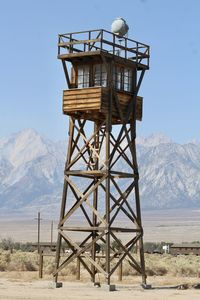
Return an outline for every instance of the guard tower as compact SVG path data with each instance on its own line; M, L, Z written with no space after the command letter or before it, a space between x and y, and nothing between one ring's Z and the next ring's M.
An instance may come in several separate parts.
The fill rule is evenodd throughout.
M56 265L54 275L56 283L60 271L77 258L91 276L91 280L95 282L95 276L100 273L104 275L106 284L110 285L111 276L123 260L127 259L132 267L142 276L142 283L146 283L143 243L143 231L141 219L139 188L139 176L136 155L136 120L142 120L142 110L143 98L138 96L139 91L145 71L149 69L149 46L112 32L101 29L63 34L59 35L58 42L58 58L62 63L68 88L63 91L63 113L69 116L68 148L64 174L64 183L57 242ZM61 244L64 240L72 251L66 259L60 258ZM97 251L100 245L104 250L104 260L99 258ZM137 244L137 259L132 251Z

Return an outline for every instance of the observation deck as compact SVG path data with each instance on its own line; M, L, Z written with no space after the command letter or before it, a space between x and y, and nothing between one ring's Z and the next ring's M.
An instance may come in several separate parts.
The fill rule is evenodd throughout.
M116 62L125 62L131 66L135 65L137 68L137 70L149 69L149 63L150 53L149 46L145 44L128 38L123 36L119 36L113 33L103 29L95 29L97 30L92 30L77 32L62 34L58 35L58 59L60 59L73 62L78 60L81 58L89 59L90 60L102 55L112 59Z
M62 34L60 34L58 40L58 57L62 62L69 90L63 90L63 113L74 118L95 121L105 120L107 115L112 115L112 124L120 124L126 115L130 105L132 106L131 113L127 122L134 118L141 121L142 117L143 98L136 95L136 87L138 78L137 73L144 73L149 67L149 46L126 37L122 37L108 31L101 29ZM71 66L71 70L68 74L67 62Z

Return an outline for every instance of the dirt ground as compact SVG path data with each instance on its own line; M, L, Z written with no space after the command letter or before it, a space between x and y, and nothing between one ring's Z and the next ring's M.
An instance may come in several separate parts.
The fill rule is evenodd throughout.
M149 278L149 283L151 283L153 289L145 290L141 287L137 278L135 278L133 284L121 283L116 285L117 290L113 292L109 292L103 284L101 288L94 287L91 283L79 282L65 281L62 288L54 288L50 279L37 280L37 274L30 274L25 277L24 273L0 272L0 299L3 300L47 300L59 299L72 300L116 300L120 299L129 300L135 299L140 300L163 300L167 299L174 300L200 300L200 290L192 288L192 285L199 282L199 278L175 278L164 276L160 277L158 276ZM172 288L172 282L174 286L181 283L187 283L189 288L185 290L180 290L176 288Z

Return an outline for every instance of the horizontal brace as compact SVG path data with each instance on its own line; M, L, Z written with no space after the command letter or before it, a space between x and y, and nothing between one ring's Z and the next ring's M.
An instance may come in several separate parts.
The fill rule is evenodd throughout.
M120 178L136 178L137 176L136 175L132 173L131 175L131 173L127 173L114 171L110 171L110 175L111 177Z
M100 227L96 226L92 227L85 227L77 226L79 227L73 226L74 227L66 226L60 226L58 229L62 231L77 231L90 232L95 231L99 232L103 231L112 232L137 232L141 233L142 231L142 229L137 228L131 228L113 227Z
M114 227L111 227L110 230L112 232L137 232L141 233L141 229L129 228Z
M76 227L62 226L58 228L59 230L68 231L84 231L88 232L97 231L103 231L108 230L108 227L80 227L82 226Z
M64 175L70 176L68 175L75 176L80 176L80 175L84 176L101 177L105 175L106 173L105 171L93 170L87 170L89 171L83 170L85 171L77 170L71 170L63 172L66 174Z

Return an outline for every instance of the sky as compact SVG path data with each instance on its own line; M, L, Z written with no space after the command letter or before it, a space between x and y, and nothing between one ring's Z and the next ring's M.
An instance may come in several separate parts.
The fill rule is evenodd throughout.
M101 28L110 30L112 21L119 16L125 18L129 26L129 37L150 45L151 49L150 70L146 72L139 94L144 97L143 110L143 121L138 123L138 135L147 136L154 133L161 132L171 137L174 141L183 143L195 139L200 140L200 78L199 74L200 66L200 1L196 0L131 0L123 1L91 0L77 1L59 0L0 0L0 138L27 128L33 128L50 139L59 140L67 139L68 117L62 115L62 90L67 88L61 63L57 58L57 34L62 33Z

